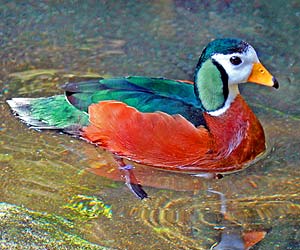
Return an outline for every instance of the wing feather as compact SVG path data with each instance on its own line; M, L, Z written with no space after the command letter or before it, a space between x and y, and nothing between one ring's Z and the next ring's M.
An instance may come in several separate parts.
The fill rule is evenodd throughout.
M66 94L66 97L70 103L78 109L87 112L90 105L97 102L112 100L122 102L137 109L142 112L149 113L159 111L167 113L171 115L180 114L196 126L205 125L201 103L195 96L193 82L185 81L178 81L161 78L154 78L134 76L123 78L115 78L91 80L86 82L74 83L69 83L63 86Z
M90 125L83 128L83 137L92 142L98 144L119 155L138 162L149 165L168 168L169 167L182 167L192 165L200 161L203 156L212 150L213 142L208 131L203 127L196 127L180 115L169 115L163 112L143 113L132 107L128 106L124 103L115 101L105 101L95 104L93 104L89 107Z

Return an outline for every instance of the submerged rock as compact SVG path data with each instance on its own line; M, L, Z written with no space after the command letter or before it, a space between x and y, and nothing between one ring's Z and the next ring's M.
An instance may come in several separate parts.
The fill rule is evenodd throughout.
M75 225L71 222L61 217L52 214L36 212L22 207L2 202L0 205L0 249L7 249L11 250L18 249L50 249L54 250L59 249L75 249L102 250L112 250L112 248L101 246L91 243L77 235L76 232Z

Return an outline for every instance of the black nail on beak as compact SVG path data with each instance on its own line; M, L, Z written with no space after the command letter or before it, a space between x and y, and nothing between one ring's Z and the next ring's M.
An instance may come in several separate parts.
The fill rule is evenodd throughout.
M278 89L279 88L279 84L276 78L274 76L272 79L274 84L273 85L274 88Z

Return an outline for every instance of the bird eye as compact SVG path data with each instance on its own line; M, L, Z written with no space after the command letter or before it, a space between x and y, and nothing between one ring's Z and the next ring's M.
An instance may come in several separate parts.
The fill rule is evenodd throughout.
M234 65L238 65L242 63L242 62L241 58L236 56L232 56L230 59L230 62Z

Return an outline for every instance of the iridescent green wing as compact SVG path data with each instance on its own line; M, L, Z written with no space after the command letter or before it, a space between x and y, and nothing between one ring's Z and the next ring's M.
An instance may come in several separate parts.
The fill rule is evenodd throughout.
M176 114L180 114L196 126L204 124L201 105L195 95L193 84L186 83L162 78L154 78L136 77L117 78L93 80L85 82L75 83L69 83L62 87L65 90L68 101L77 108L82 111L88 112L88 108L91 104L106 100L113 100L123 102L130 106L134 107L142 112L152 112L161 111L172 115Z

